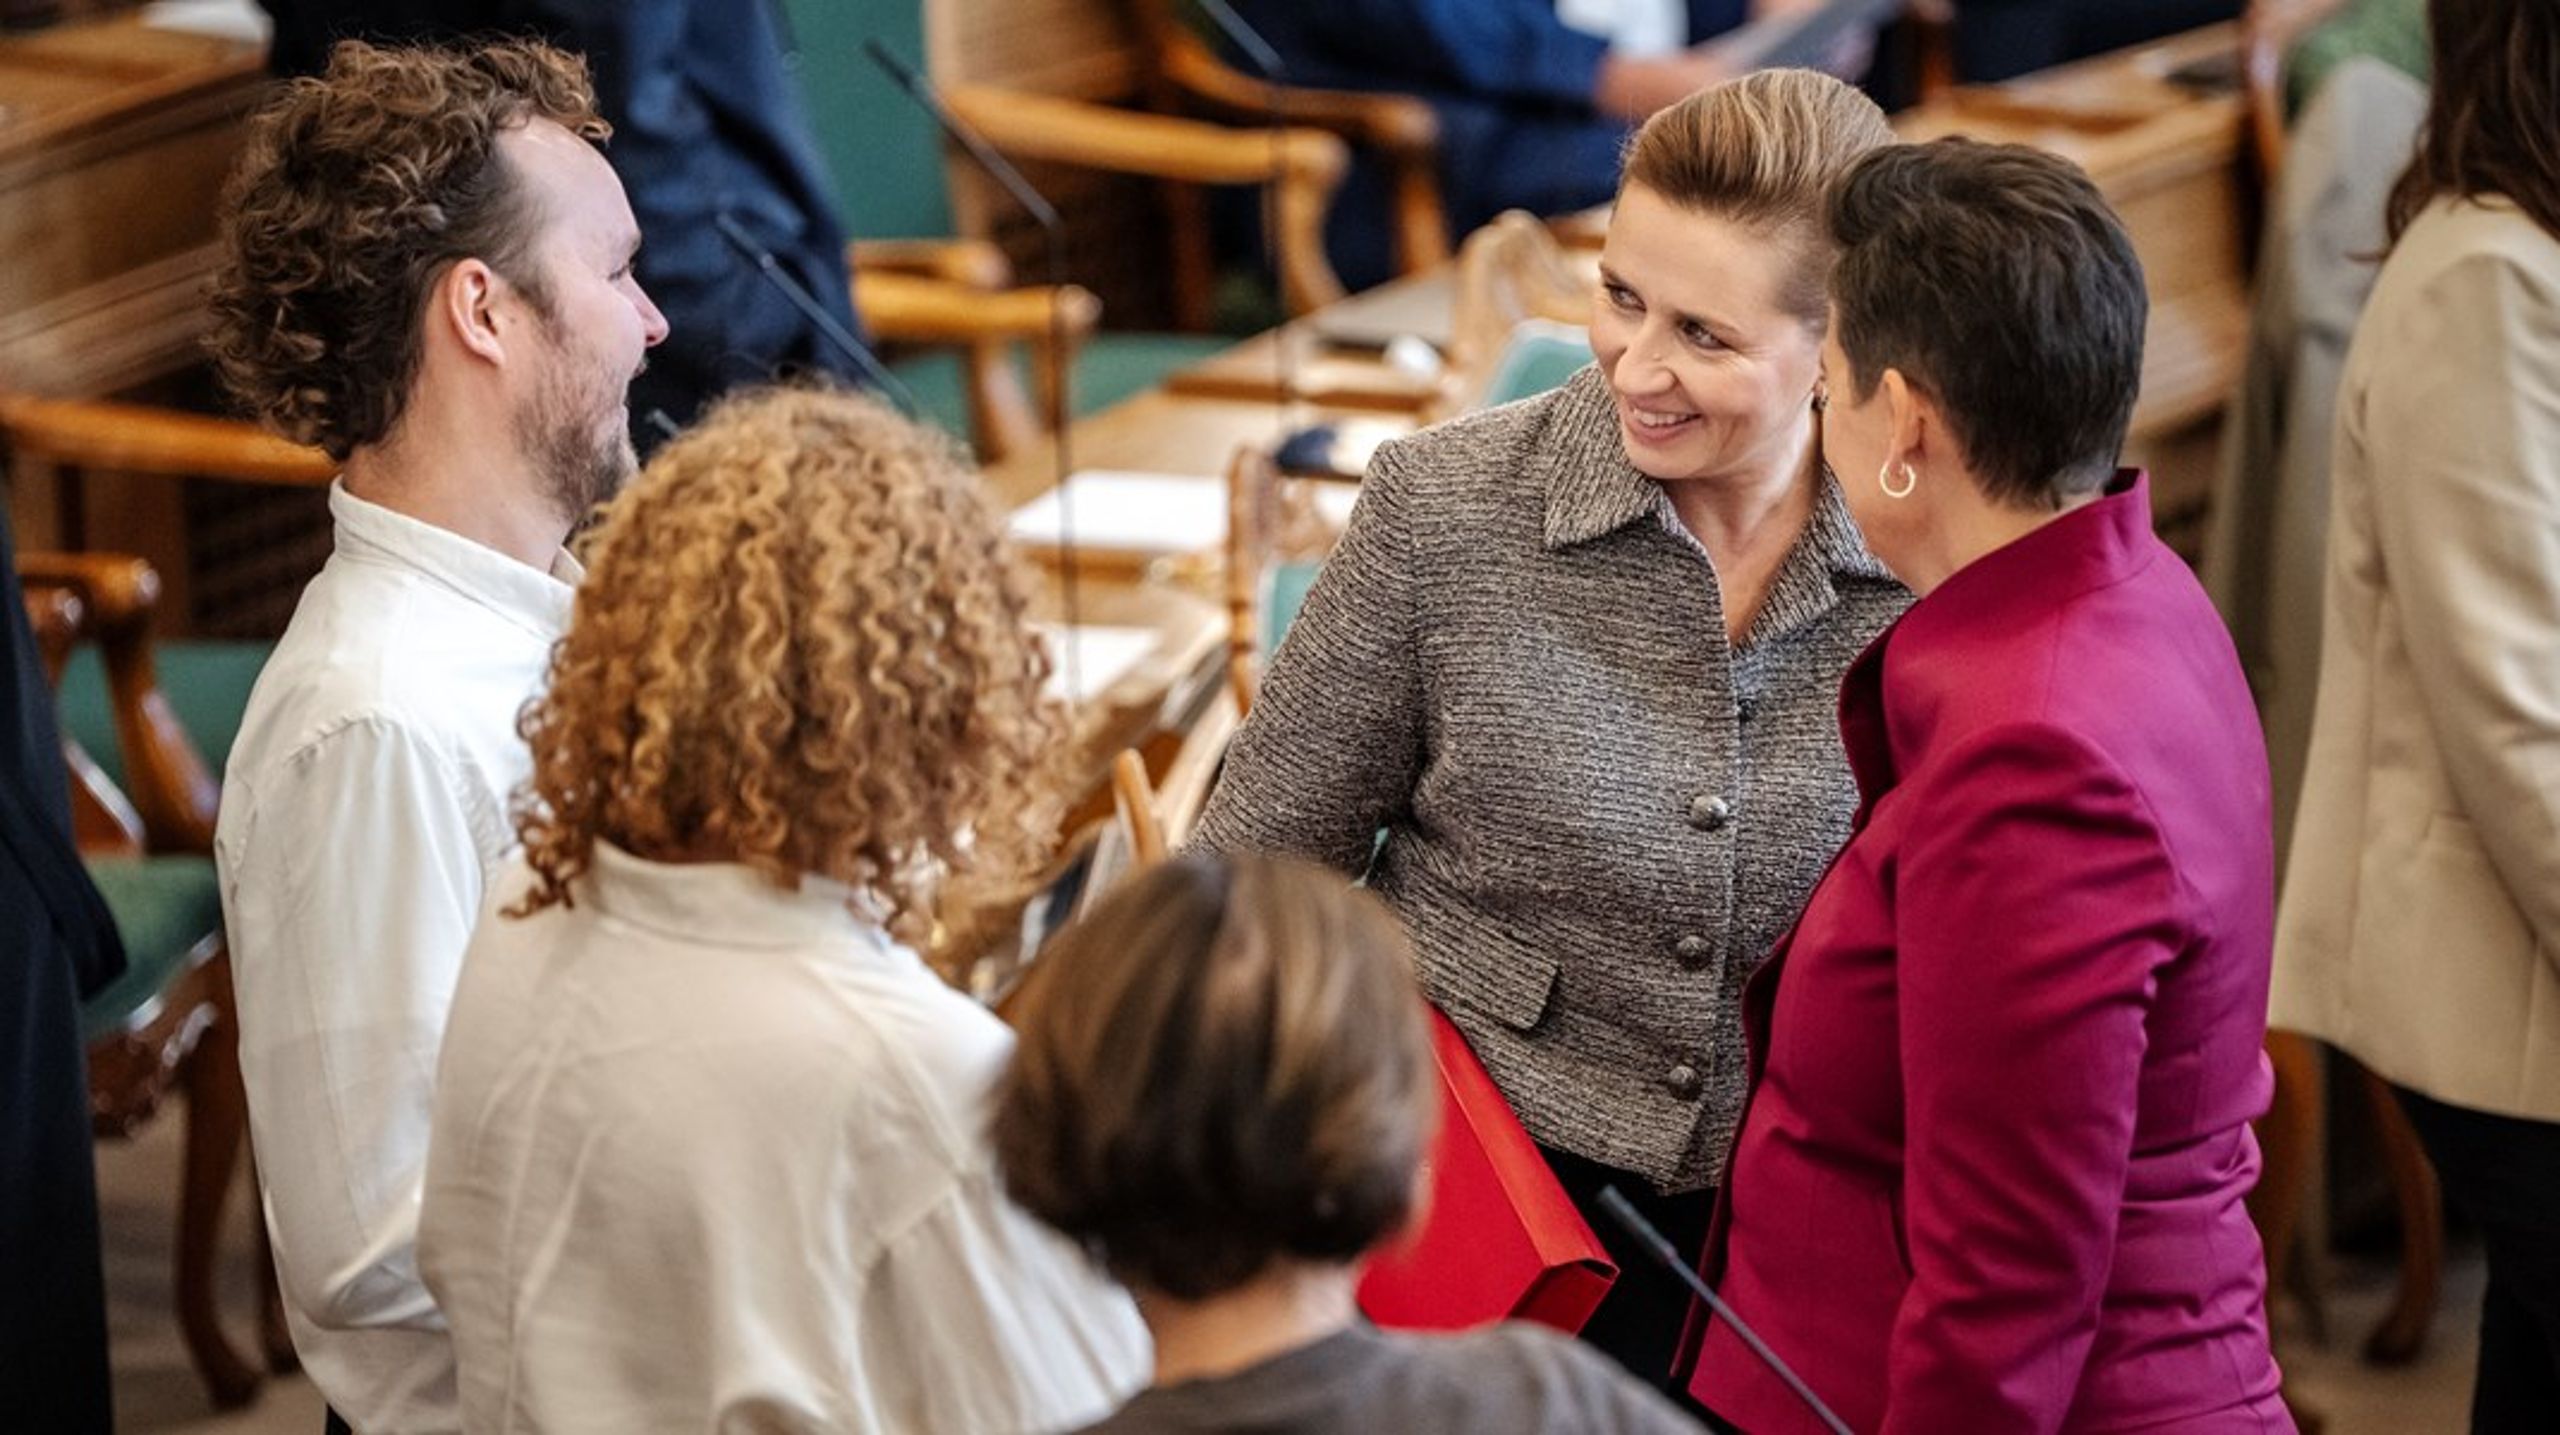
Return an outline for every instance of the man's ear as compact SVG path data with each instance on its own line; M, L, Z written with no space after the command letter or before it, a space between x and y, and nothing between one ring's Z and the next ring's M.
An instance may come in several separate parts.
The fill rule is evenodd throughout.
M509 290L496 273L482 260L467 257L450 266L432 291L428 321L445 331L464 352L494 364L504 364L506 357L500 302Z

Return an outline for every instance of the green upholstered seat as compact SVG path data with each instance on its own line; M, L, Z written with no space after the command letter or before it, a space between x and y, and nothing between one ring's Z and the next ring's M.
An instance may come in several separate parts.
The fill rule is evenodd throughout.
M214 862L200 855L92 858L87 867L112 915L126 950L128 967L122 976L81 1007L82 1039L90 1042L117 1031L183 970L186 957L203 938L220 928L221 912Z
M2430 60L2424 0L2352 0L2337 13L2298 41L2286 58L2287 114L2296 114L2314 97L2329 74L2348 58L2361 56L2378 59L2424 83L2429 78Z
M1158 385L1168 373L1231 347L1236 340L1216 335L1105 333L1095 335L1079 352L1073 396L1075 414L1084 416ZM908 356L890 367L915 395L921 417L963 438L970 432L962 356L955 350L940 350ZM1032 392L1025 365L1017 360L1027 394Z
M1263 643L1266 656L1276 650L1301 608L1322 566L1318 560L1297 560L1275 564L1270 571L1264 613L1265 625Z
M251 689L272 645L261 642L219 641L155 642L153 649L159 687L212 774L220 775L238 731ZM66 670L58 696L58 709L65 734L75 739L121 789L127 782L98 649L85 645L76 652Z
M1538 395L1560 386L1595 359L1585 329L1539 320L1528 320L1517 326L1496 362L1481 405L1488 408Z

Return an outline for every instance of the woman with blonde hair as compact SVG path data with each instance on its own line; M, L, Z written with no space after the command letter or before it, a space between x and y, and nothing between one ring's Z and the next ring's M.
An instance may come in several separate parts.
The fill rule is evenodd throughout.
M1590 333L1598 362L1551 394L1456 421L1380 449L1347 532L1281 650L1200 826L1204 848L1291 852L1367 878L1411 930L1424 992L1455 1022L1585 1212L1614 1184L1694 1254L1743 1101L1740 989L1847 834L1856 796L1832 720L1840 673L1908 598L1867 552L1817 454L1815 398L1833 244L1819 222L1824 185L1891 135L1879 110L1856 90L1811 71L1770 71L1704 91L1654 116L1632 141L1604 252ZM1584 1333L1646 1378L1665 1379L1689 1297L1678 1281L1625 1245L1619 1282ZM1600 1239L1620 1248L1619 1228L1594 1214Z
M983 1138L984 1100L1012 1045L996 1018L939 981L891 932L920 928L938 874L1016 868L1033 854L1055 716L1041 693L1048 663L1027 626L1025 588L978 486L945 442L865 398L782 390L729 400L666 449L604 519L544 696L522 716L535 771L515 814L525 851L468 951L441 1062L421 1232L421 1268L453 1331L468 1429L988 1431L1054 1428L1102 1413L1143 1376L1146 1342L1126 1296L1002 1197Z

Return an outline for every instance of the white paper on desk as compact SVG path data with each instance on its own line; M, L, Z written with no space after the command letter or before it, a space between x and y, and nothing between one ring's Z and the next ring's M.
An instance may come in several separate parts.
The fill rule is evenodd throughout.
M264 45L270 40L271 18L252 0L156 0L144 6L139 19L145 27Z
M1359 484L1315 481L1310 484L1313 492L1313 504L1317 513L1329 529L1338 532L1346 528L1361 491Z
M1064 489L1069 510L1066 516L1076 548L1152 555L1174 555L1215 549L1224 543L1227 529L1227 499L1223 483L1212 477L1088 469L1071 475ZM1015 511L1009 527L1014 540L1027 546L1062 547L1060 490L1052 490Z
M1153 628L1085 625L1070 629L1060 624L1036 623L1032 625L1046 643L1053 658L1053 668L1045 685L1046 696L1063 701L1104 693L1154 652L1161 638ZM1078 693L1070 694L1067 687L1070 651L1073 656Z

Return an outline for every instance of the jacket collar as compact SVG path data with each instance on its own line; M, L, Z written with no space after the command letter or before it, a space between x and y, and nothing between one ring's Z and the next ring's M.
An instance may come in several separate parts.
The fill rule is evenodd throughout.
M1894 632L1898 654L1929 647L1942 639L2025 627L2078 595L2128 579L2155 560L2161 549L2153 530L2146 473L2120 469L2095 499L1966 564L1914 605Z
M851 945L888 961L903 953L877 925L858 913L864 900L854 889L823 878L802 874L795 887L781 887L752 867L732 862L670 863L641 858L607 841L596 841L589 869L578 879L576 896L593 901L599 913L684 941L728 949Z
M1928 681L1895 677L1891 703L1886 693L1888 661L1896 673L1926 673L1932 652L1970 640L2022 631L2076 597L2127 580L2158 559L2163 550L2153 530L2146 473L2120 469L2099 498L1973 561L1944 581L1874 640L1844 674L1840 705L1843 741L1862 799L1856 822L1861 823L1875 798L1898 782L1898 747L1907 752L1924 743L1940 709Z
M1648 518L1691 543L1661 484L1639 472L1626 458L1614 401L1596 364L1576 374L1556 396L1547 423L1526 462L1546 495L1543 542L1550 552L1600 539ZM1890 572L1867 551L1834 478L1825 473L1808 523L1778 573L1755 626L1755 636L1778 634L1819 616L1838 600L1839 580L1893 581Z

